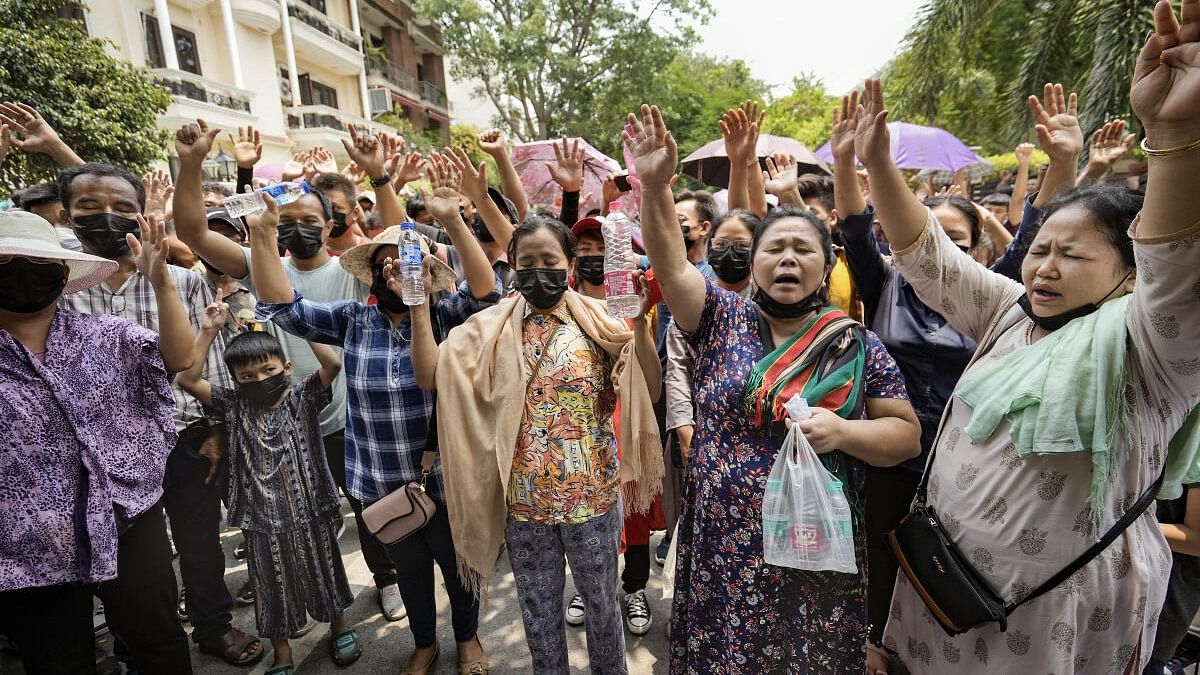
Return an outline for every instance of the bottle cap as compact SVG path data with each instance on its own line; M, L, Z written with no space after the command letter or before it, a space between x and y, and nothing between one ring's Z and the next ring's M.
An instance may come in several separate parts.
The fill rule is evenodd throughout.
M415 229L415 223L411 221L406 221L401 222L400 226L402 230L409 229Z

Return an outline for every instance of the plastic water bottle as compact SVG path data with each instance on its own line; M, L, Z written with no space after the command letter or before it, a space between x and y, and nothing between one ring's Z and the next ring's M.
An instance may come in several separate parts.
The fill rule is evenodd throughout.
M282 206L293 202L312 191L306 181L302 180L297 182L287 182L274 184L251 192L234 195L223 200L223 205L232 217L237 218L265 211L265 205L262 201L260 194L264 193L274 198L277 205Z
M605 285L607 309L610 316L618 318L634 318L640 314L641 299L634 282L634 276L637 266L632 259L631 235L633 227L632 221L620 211L619 202L611 202L609 213L601 229L605 240Z
M415 228L415 224L411 222L403 222L401 226L401 231L399 245L399 259L401 267L402 293L402 300L405 305L412 306L423 305L427 299L423 283L423 275L422 253L420 243L420 237Z

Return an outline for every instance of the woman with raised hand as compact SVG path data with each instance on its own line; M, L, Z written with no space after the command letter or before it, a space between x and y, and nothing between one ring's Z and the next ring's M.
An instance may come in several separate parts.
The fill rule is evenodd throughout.
M686 477L686 500L679 525L678 562L671 631L671 673L786 672L862 673L866 658L866 619L861 488L865 463L890 467L919 453L919 427L895 364L875 336L828 304L827 281L834 262L830 231L809 212L789 208L770 213L753 234L750 276L757 289L751 301L707 281L687 260L673 208L670 183L677 161L677 147L657 108L643 105L641 118L628 117L634 133L627 137L642 184L642 222L645 245L666 301L695 353L696 426ZM802 571L763 563L762 506L765 484L785 437L783 405L794 393L806 397L815 410L812 418L798 424L826 467L841 478L851 504L858 574ZM828 365L820 370L787 367L810 356Z
M987 622L950 637L904 573L897 580L884 645L914 673L1013 672L1140 673L1150 654L1170 568L1170 552L1153 518L1140 517L1166 468L1159 497L1177 497L1195 459L1196 439L1178 433L1200 396L1200 368L1194 355L1200 332L1196 301L1200 280L1200 210L1193 197L1200 159L1200 1L1185 2L1182 29L1164 0L1155 9L1156 34L1148 39L1135 72L1131 101L1147 132L1150 175L1146 196L1121 188L1091 188L1067 194L1051 204L1022 267L1023 285L985 270L958 251L930 214L907 190L891 156L880 82L868 81L856 131L855 151L870 174L873 198L900 270L922 300L980 346L952 397L930 461L927 495L917 494L982 581L1006 604L1029 600L1007 615L1007 630ZM1110 531L1118 534L1108 547L1042 596L1030 596ZM1124 531L1112 528L1127 512L1136 517Z

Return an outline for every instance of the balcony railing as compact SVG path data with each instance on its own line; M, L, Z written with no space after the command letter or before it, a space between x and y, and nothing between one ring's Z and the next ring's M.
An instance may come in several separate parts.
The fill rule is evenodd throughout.
M346 133L349 126L366 127L373 133L392 132L392 129L369 120L352 115L331 107L322 105L306 105L285 107L288 128L292 130L315 129L329 129Z
M368 74L377 76L382 78L394 85L402 89L412 92L418 91L418 86L416 78L411 74L390 62L376 62L369 63L368 70Z
M360 37L336 24L322 13L302 2L292 0L288 2L288 15L302 22L355 50L359 50L361 41Z
M420 93L422 100L430 102L440 107L446 107L446 93L432 83L425 81L420 81Z
M242 92L232 87L183 71L161 68L152 70L154 80L176 98L182 98L218 106L229 110L250 113L250 99L247 92Z

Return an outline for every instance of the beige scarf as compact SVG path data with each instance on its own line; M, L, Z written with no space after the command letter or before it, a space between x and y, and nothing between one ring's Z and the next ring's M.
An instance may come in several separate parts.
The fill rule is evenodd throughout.
M508 511L506 496L531 372L522 356L522 333L527 304L524 298L517 294L474 316L452 331L440 347L436 380L438 395L438 430L448 515L458 558L458 572L463 583L477 595L484 592L501 550ZM569 310L585 334L616 359L611 376L620 406L619 437L621 452L620 477L626 510L647 512L654 497L661 489L664 468L654 412L641 365L634 349L633 334L623 322L608 316L604 303L568 290L564 297Z

